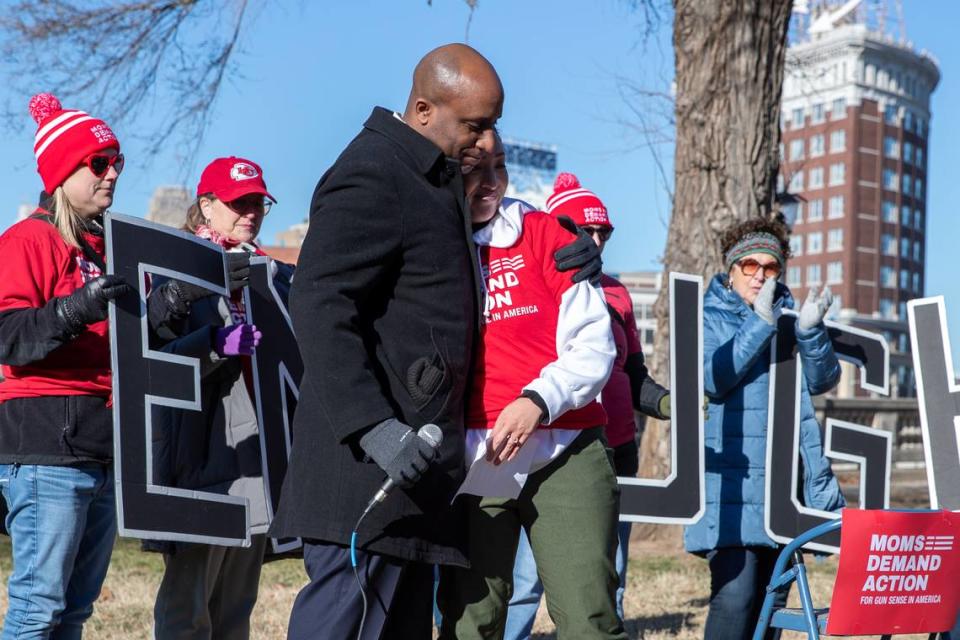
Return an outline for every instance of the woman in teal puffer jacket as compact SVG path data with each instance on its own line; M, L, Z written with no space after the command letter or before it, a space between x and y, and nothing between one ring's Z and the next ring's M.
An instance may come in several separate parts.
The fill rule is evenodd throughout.
M787 287L777 281L789 254L787 228L779 221L753 220L739 224L724 235L722 245L727 271L713 277L704 299L704 386L710 403L705 427L706 447L706 511L703 519L685 530L686 551L707 557L711 571L711 597L705 632L706 640L750 638L779 549L764 529L765 456L768 415L770 350L782 308L793 308L793 299ZM810 394L822 394L836 385L840 375L840 367L822 320L832 300L828 288L818 296L814 287L797 317L796 337L803 368L800 404L800 450L803 472L803 501L806 506L833 512L845 504L824 452Z

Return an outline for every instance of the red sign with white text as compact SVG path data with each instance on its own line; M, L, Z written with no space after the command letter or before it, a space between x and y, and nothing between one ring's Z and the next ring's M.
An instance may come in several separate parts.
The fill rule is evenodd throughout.
M838 569L828 620L827 633L839 635L868 635L942 632L951 629L955 622L960 594L956 579L960 570L960 512L921 512L844 509L842 515L841 543Z

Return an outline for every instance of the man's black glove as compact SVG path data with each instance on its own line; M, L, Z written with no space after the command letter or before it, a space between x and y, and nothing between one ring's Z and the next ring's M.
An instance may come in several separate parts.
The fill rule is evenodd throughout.
M115 275L104 275L88 282L68 296L58 298L56 304L56 313L64 328L72 335L77 335L89 325L104 320L108 317L108 305L109 301L134 290L122 277Z
M417 435L410 427L395 419L391 418L376 425L360 438L360 446L376 463L396 485L406 488L414 485L426 471L438 454L438 450L427 441Z
M239 252L227 252L227 264L229 279L229 288L232 293L248 285L250 272L250 254L244 250Z
M567 216L559 216L557 220L563 228L576 235L576 240L558 250L554 254L557 270L562 271L578 269L572 278L575 283L586 280L595 285L599 284L602 273L602 262L600 249L591 236L581 229Z

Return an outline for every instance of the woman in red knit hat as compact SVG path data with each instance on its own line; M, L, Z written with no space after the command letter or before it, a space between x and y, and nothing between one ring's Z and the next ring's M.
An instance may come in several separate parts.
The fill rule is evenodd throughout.
M13 570L8 583L8 605L2 639L17 638L79 638L105 578L116 533L114 494L110 356L107 321L108 301L131 290L121 278L105 274L102 214L112 204L115 185L124 164L119 142L106 123L83 112L64 109L53 95L39 94L30 101L29 111L38 124L34 150L47 198L33 215L9 228L0 238L0 362L4 379L0 386L0 488L9 513L6 520L13 547Z

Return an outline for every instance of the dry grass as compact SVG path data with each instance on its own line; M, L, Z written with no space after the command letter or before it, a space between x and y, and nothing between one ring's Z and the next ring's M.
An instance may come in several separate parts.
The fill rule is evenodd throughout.
M625 597L626 625L630 638L649 640L693 640L702 638L709 588L709 575L705 561L681 552L662 548L662 544L635 542L632 546L628 592ZM158 555L140 552L137 541L119 540L115 550L109 574L85 636L102 640L114 640L151 637L152 604L162 571L162 561ZM260 640L285 638L287 619L294 597L306 580L300 560L283 560L266 565L263 571L259 601L253 615L252 638ZM817 606L828 606L837 560L808 561ZM553 626L545 610L541 606L534 634L536 640L554 640ZM9 539L3 537L0 541L0 577L5 582L11 568ZM0 611L6 610L6 593L4 587L0 592ZM803 635L786 633L783 638L799 638Z

